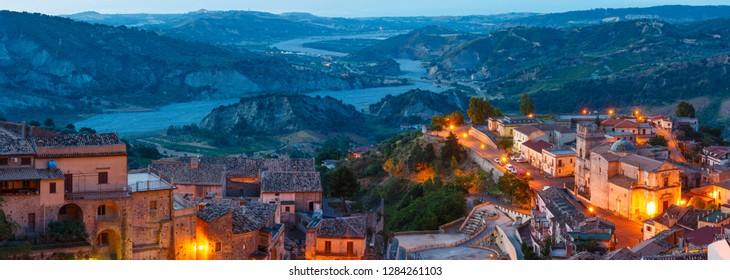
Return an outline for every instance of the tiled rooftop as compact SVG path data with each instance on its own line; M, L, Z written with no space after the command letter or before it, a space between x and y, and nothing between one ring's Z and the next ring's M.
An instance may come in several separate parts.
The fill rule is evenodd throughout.
M264 172L262 179L261 192L275 192L273 193L282 192L321 192L322 188L319 173L315 172Z
M318 226L317 235L319 237L344 238L365 238L367 233L366 224L366 217L342 217L344 218L328 219L324 219L319 222Z
M104 146L120 144L122 143L117 133L102 133L100 134L89 134L67 135L55 137L37 137L33 139L38 147L68 147L91 146Z
M698 220L705 222L715 223L719 223L724 221L728 219L730 219L730 214L724 213L720 210L717 210L702 217Z
M248 232L261 229L263 227L274 217L276 210L276 204L257 202L249 202L248 205L237 207L233 213L233 233L236 234Z
M684 207L676 205L670 205L664 212L651 219L654 222L659 223L663 225L668 228L677 225L690 229L697 229L697 222L698 218L706 215L708 211L695 209L693 206Z
M521 133L521 134L529 136L534 133L541 132L543 132L538 128L537 127L530 125L526 125L528 126L521 126L514 129L513 131Z
M198 158L186 157L179 157L177 158L168 158L153 162L152 168L167 180L175 179L175 183L206 184L221 185L225 180L225 178L239 177L250 178L259 178L262 171L293 172L315 172L314 159L274 159L254 158L232 157L202 157ZM192 168L190 163L194 160L199 160L198 168Z
M0 155L28 155L35 154L35 151L31 142L25 139L21 139L0 133Z
M660 161L637 155L631 154L628 155L620 159L621 162L632 166L640 168L641 170L652 171L656 171L665 163Z
M213 202L208 202L205 209L201 210L196 213L198 217L206 222L211 222L220 217L225 215L231 211L235 207L239 204L231 200L220 200Z
M637 180L624 175L617 175L610 178L609 179L610 183L626 189L630 189L636 182L637 184Z
M641 258L636 254L627 248L622 248L617 250L610 252L603 256L603 260L637 260Z
M538 194L545 203L548 209L555 217L558 222L563 222L569 225L574 229L577 229L579 224L585 220L585 215L571 200L566 192L554 187L547 187L538 193Z
M10 181L33 180L59 180L64 178L63 173L58 169L37 169L30 167L23 168L0 168L0 181Z
M543 149L546 149L552 147L553 145L543 140L538 140L540 141L527 141L522 144L524 146L539 153L541 153Z

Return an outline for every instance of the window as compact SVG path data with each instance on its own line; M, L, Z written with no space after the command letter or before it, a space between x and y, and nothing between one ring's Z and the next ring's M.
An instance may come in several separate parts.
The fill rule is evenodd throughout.
M108 184L108 172L99 172L98 175L98 184Z
M290 212L290 207L288 206L285 207L285 212Z
M331 241L325 241L325 253L331 253Z
M105 216L106 210L106 209L105 205L100 205L99 207L98 205L97 212L97 216Z
M669 184L669 178L663 178L663 187L667 187Z
M22 187L25 188L29 188L30 186L30 181L26 180L24 181L22 181Z
M54 194L56 193L56 183L50 183L49 188L49 193Z
M8 158L0 158L0 166L5 166L9 165L9 163Z
M347 255L353 255L354 253L354 246L353 242L349 241L351 242L347 242Z
M278 196L276 197L280 196L280 193L275 193L275 196Z
M651 232L652 230L653 229L649 226L646 226L646 230L647 232Z
M21 157L21 165L31 165L31 158L27 157L23 157L22 159Z
M157 201L150 201L150 210L156 210L157 208Z
M215 245L215 252L220 252L222 249L222 243L220 242L216 242Z

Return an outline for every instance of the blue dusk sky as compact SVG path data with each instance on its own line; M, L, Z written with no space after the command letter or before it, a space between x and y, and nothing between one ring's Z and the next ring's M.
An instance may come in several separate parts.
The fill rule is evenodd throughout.
M423 16L493 14L512 12L535 12L542 13L601 8L642 7L679 4L688 5L730 5L730 0L663 1L651 0L503 0L237 0L220 0L212 1L190 0L2 0L0 6L4 10L36 12L53 15L70 14L87 11L96 11L102 13L183 13L200 9L215 10L243 10L262 11L274 13L293 12L308 12L316 15L332 17L406 16Z

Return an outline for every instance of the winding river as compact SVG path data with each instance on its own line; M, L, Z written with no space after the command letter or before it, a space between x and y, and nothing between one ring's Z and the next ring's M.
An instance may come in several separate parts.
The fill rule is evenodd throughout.
M77 128L90 127L99 132L116 132L123 136L131 136L149 132L163 130L172 125L178 126L199 123L213 109L220 106L237 103L239 99L229 99L225 100L212 100L177 103L162 107L155 111L135 112L109 113L100 114L74 124ZM412 84L403 86L372 88L335 91L320 91L307 93L308 96L330 96L341 100L345 103L354 105L358 110L367 110L368 106L377 102L387 95L398 95L417 88L439 92L446 89L435 85L430 81L423 78L428 71L421 66L421 61L397 59L403 73L400 77L408 79ZM322 36L301 38L279 42L270 46L270 47L299 54L314 56L344 56L348 54L305 47L305 43L346 38L353 39L385 39L398 33L379 33L342 36Z

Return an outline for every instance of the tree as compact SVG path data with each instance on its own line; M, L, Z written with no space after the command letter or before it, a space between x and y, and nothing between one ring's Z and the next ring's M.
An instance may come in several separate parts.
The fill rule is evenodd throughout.
M680 101L677 105L676 112L677 113L675 113L677 117L684 117L695 118L696 116L695 109L692 104L682 101Z
M84 223L80 221L74 221L71 220L67 221L53 221L48 224L48 235L57 241L62 242L81 241L86 239L87 235Z
M520 111L522 115L527 115L534 114L534 103L532 99L525 93L522 93L520 101Z
M433 131L442 131L445 124L445 120L444 117L440 116L433 116L432 119L430 126L430 129Z
M487 118L494 115L494 110L490 104L489 101L484 99L475 97L471 97L469 103L469 107L467 113L473 124L478 125L484 124Z
M357 190L357 181L356 177L354 173L350 168L345 165L341 165L336 169L332 175L329 185L330 195L334 197L339 197L344 199L354 196Z
M668 143L666 138L660 135L657 135L649 139L649 144L653 146L662 146L667 147Z
M67 129L71 130L75 130L75 125L71 123L68 123L66 126Z
M436 158L435 149L432 143L428 143L425 147L423 151L423 161L427 163L429 163L433 162Z
M9 239L13 238L13 235L14 231L17 227L17 225L6 217L5 213L1 210L0 211L0 241L8 240Z
M0 121L7 121L7 119L2 115L0 115Z
M457 137L451 131L446 139L444 145L441 149L440 154L441 159L445 164L450 163L451 159L454 158L459 162L463 159L463 152L462 148L459 143Z
M87 127L83 127L79 129L79 132L83 134L96 134L96 130Z
M526 205L530 203L531 197L531 191L527 180L516 176L510 173L508 173L499 178L498 183L502 192L511 200L509 201L517 205Z
M41 125L39 121L35 120L30 120L32 121L29 121L28 125L38 127Z
M53 119L49 118L47 118L44 122L44 126L47 127L51 128L55 127L55 123Z
M506 151L507 150L512 148L514 144L514 142L513 138L505 137L503 137L498 139L496 144L498 148Z
M447 117L447 122L454 125L463 125L464 123L464 117L462 113L458 111L455 111Z

